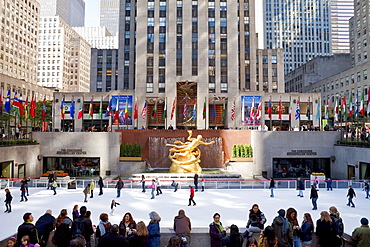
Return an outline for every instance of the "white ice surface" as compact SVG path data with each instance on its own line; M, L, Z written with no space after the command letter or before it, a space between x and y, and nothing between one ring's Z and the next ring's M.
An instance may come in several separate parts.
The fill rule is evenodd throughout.
M207 190L203 192L196 192L195 196L196 206L188 206L189 189L180 189L175 194L172 190L164 189L162 194L151 200L149 191L142 193L140 189L123 189L120 198L116 198L116 189L104 189L104 195L98 196L99 189L95 189L94 198L89 199L88 203L83 203L84 196L81 189L69 190L62 188L57 188L57 195L53 196L51 190L36 188L30 188L29 202L19 202L19 188L11 188L13 199L11 214L0 212L0 239L4 239L16 233L18 226L23 222L22 217L24 213L31 212L35 218L34 222L49 209L53 209L53 215L57 217L61 209L66 208L71 218L71 211L74 205L85 206L92 212L92 221L96 226L99 222L99 215L104 212L109 214L111 200L114 199L122 205L116 207L115 216L109 216L109 220L112 224L120 222L125 212L131 212L136 222L140 221L149 222L148 213L152 211L157 211L162 219L160 224L162 232L173 227L173 219L177 214L179 209L184 209L191 222L193 227L207 227L212 221L212 217L215 212L220 213L223 226L234 224L245 228L248 216L248 212L253 203L257 203L267 219L266 226L271 224L279 209L293 207L298 211L298 218L300 223L304 213L310 212L315 223L321 211L326 210L333 205L337 207L343 219L346 233L351 234L354 229L360 225L360 218L367 217L370 221L370 200L365 198L365 194L361 189L356 190L357 196L354 200L356 208L346 206L347 200L346 195L348 190L338 189L333 191L319 190L318 211L313 211L308 189L304 192L305 198L298 198L296 190L276 189L274 198L269 197L270 193L269 189L231 190L222 189L216 190ZM5 192L1 191L0 198L4 202Z

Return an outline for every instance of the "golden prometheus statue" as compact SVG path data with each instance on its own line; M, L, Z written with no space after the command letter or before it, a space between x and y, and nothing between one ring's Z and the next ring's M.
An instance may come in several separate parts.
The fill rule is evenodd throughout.
M170 168L170 172L177 173L201 173L202 169L199 164L201 162L200 158L201 154L200 150L198 148L199 145L210 145L214 143L214 141L207 143L201 141L203 135L198 135L197 138L192 138L192 131L188 130L189 135L186 142L184 143L180 141L175 141L174 144L166 144L166 146L174 147L169 150L169 159L173 162Z

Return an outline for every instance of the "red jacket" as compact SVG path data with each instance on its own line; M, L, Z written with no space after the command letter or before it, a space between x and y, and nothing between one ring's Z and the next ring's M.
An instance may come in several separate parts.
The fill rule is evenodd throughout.
M194 189L192 186L190 189L190 197L194 197Z

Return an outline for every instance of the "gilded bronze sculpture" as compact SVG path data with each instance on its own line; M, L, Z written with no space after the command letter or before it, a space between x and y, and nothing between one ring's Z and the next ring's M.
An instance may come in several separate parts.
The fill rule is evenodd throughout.
M198 135L197 138L192 138L192 130L188 130L189 135L186 142L184 143L180 141L175 141L174 144L166 144L166 146L174 147L169 150L169 157L172 162L172 164L170 168L170 172L177 173L201 173L202 169L199 165L201 161L200 159L201 153L197 146L202 145L210 145L214 143L214 141L207 143L201 141L203 135Z

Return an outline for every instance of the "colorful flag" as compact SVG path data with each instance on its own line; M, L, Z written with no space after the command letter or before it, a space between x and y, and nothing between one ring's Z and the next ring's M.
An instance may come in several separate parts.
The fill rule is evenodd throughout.
M296 103L295 119L296 120L298 120L300 117L300 100L298 99Z
M258 107L256 113L256 119L259 119L257 120L261 119L262 111L262 98L261 96L260 101L258 105Z
M138 118L138 100L136 97L134 108L134 114L133 118L136 119Z
M361 97L360 108L359 112L361 113L363 117L365 116L364 101L364 91L363 89Z
M71 100L69 108L71 109L69 109L70 111L70 116L73 120L75 116L75 109L74 98L71 99L73 100Z
M246 121L245 120L245 106L244 102L245 96L242 96L242 104L241 108L242 118L242 122Z
M321 110L320 103L320 99L317 100L318 104L317 102L316 118L316 121L320 120Z
M20 106L19 108L20 116L24 116L24 107L23 102L22 95L21 93L19 98Z
M91 96L89 107L89 117L87 118L93 118L93 99Z
M183 118L186 119L187 104L187 101L185 96L184 100L183 113Z
M347 109L346 104L346 95L344 95L343 99L342 97L342 102L343 116L346 121L347 114L346 107Z
M81 119L83 116L83 99L82 101L81 99L80 104L78 115L78 119Z
M42 117L41 115L42 119L43 120L44 120L46 115L46 109L47 111L46 106L46 99L45 97L42 103ZM63 108L64 110L64 107Z
M359 110L358 94L358 93L359 92L356 92L355 105L354 107L355 111L355 117L358 116Z
M370 88L367 89L368 94L367 103L367 114L369 117L370 113Z
M29 104L28 97L27 95L26 100L24 106L24 113L25 119L28 119L29 117L29 108L28 110Z
M289 121L291 121L292 117L292 113L293 109L291 108L293 108L293 104L292 97L290 97L289 113Z
M62 99L62 103L60 103L60 108L59 106L60 110L60 114L62 115L62 119L64 119L64 116L66 111L64 107L64 96Z
M203 113L203 120L206 119L206 111L207 107L206 104L206 100L204 100Z
M171 114L171 118L170 118L172 121L176 107L176 98L175 98L172 105Z
M35 118L36 114L36 101L34 97L35 96L32 96L30 110L30 114L32 118Z
M350 93L349 108L349 116L352 117L353 117L353 104L352 93Z
M215 100L213 100L212 113L212 118L215 122L217 116L216 111Z
M147 114L147 106L145 101L141 112L141 115L144 120Z
M113 122L119 124L119 102L120 104L119 99L120 98L118 94L118 96L115 103L116 103L115 108L113 120Z
M3 111L3 91L1 91L0 94L0 117L2 115Z
M11 107L10 103L10 99L11 95L10 90L8 90L7 96L5 104L5 110L9 113L10 113Z
M255 103L254 98L253 96L252 103L250 113L250 121L254 122L253 121L255 116L253 115L255 115L254 112L254 107Z
M156 119L157 111L157 101L155 101L154 106L152 112L151 118L154 119Z
M329 119L329 105L330 103L329 98L326 102L325 111L325 118L328 119Z
M16 114L20 115L20 109L22 106L18 98L17 93L16 91L14 94L13 102L12 103L12 107Z
M167 99L166 97L164 104L165 102L164 106L163 115L163 119L166 119L167 117Z
M311 116L310 109L310 102L307 102L307 109L306 116L309 121Z
M112 96L107 106L106 112L104 117L107 117L111 115L113 109L113 105L112 107L113 102L111 101L113 101L113 97Z
M194 120L196 120L196 101L195 99L192 113L193 119Z
M338 122L338 112L339 114L338 107L338 101L336 96L335 102L334 115L334 121Z
M98 118L101 119L103 118L102 107L102 96L101 98L99 108Z
M268 116L271 121L272 118L272 109L271 100L271 96L268 101Z
M236 108L235 101L233 101L233 103L231 107L231 120L234 121L235 119L235 112Z
M282 106L282 101L281 97L279 101L278 114L278 119L281 120L282 120L282 111L283 105Z
M128 96L126 99L126 103L124 113L124 119L127 120L129 116L128 113Z

